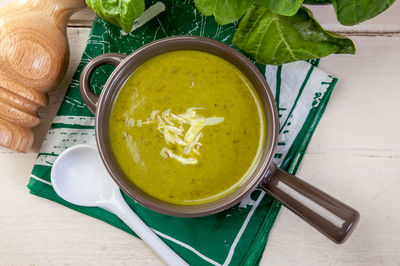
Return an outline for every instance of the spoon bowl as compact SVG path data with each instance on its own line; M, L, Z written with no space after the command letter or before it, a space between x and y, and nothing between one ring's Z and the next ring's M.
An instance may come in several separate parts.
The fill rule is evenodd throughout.
M99 154L95 146L82 144L72 147L59 155L52 168L51 179L53 187L57 194L67 201L77 205L92 207L100 205L106 200L112 198L113 191L118 188L114 181L109 176L102 162Z

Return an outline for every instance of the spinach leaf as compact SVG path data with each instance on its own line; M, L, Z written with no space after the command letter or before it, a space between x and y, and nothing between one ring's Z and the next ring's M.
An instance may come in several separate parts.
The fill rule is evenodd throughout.
M127 33L131 31L135 20L137 18L143 13L145 8L145 4L144 0L86 0L87 5L94 10L97 15L103 19L115 25L120 27Z
M339 22L344 25L354 25L374 17L387 9L396 0L332 0L336 15Z
M261 6L267 7L269 9L273 12L280 15L291 16L297 13L301 5L304 0L252 0Z
M302 3L307 4L327 4L332 3L332 0L304 0L304 2Z
M231 23L241 18L246 11L253 5L253 0L194 0L195 4L197 8L203 15L207 16L214 15L215 21L219 24L223 25Z
M243 17L235 34L233 40L234 45L253 56L258 63L265 64L274 64L276 65L299 60L312 59L326 56L332 53L344 53L355 54L355 47L351 40L343 36L333 33L325 31L315 20L311 12L307 8L303 7L293 16L282 16L275 14L266 8L255 4Z

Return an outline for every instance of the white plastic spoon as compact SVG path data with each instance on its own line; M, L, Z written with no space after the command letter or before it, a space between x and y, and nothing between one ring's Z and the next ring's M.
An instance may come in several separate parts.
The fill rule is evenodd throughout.
M189 265L173 251L132 211L123 198L119 188L109 175L102 162L100 156L96 147L91 145L77 145L62 152L55 161L51 173L51 181L54 189L59 196L65 200L76 205L91 207L98 207L103 208L115 214L123 221L163 259L169 265Z

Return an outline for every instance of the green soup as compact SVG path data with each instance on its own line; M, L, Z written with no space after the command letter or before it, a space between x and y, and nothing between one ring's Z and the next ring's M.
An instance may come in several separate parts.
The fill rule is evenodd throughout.
M182 205L192 205L206 203L222 197L233 191L245 181L259 160L265 134L265 123L260 101L252 85L244 74L228 61L209 53L191 50L181 50L165 53L151 58L134 71L121 89L113 105L111 114L109 131L113 153L122 170L135 185L148 194L162 201Z

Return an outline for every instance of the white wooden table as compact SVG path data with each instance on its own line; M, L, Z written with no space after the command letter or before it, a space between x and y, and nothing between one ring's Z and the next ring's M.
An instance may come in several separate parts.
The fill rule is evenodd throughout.
M286 209L282 210L272 231L261 265L400 265L400 26L400 1L398 1L386 13L368 22L355 27L345 27L338 25L330 7L312 8L325 28L350 35L358 50L356 55L331 55L321 61L320 68L340 78L335 89L328 106L311 142L298 175L356 208L362 214L359 226L347 242L341 246L334 245ZM36 139L32 153L22 154L0 149L0 265L91 264L95 265L112 264L158 265L162 263L142 241L104 223L44 199L29 194L26 187L38 150L81 56L90 28L91 11L85 10L72 18L68 30L71 46L71 61L66 78L51 95L49 108L42 110L43 123L35 130ZM0 0L1 6L11 0Z

